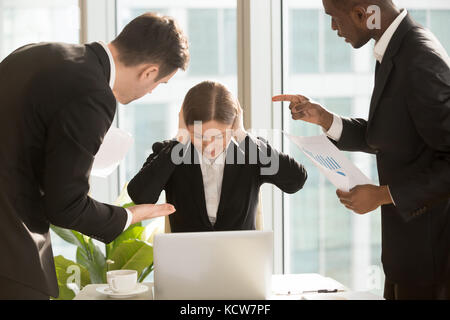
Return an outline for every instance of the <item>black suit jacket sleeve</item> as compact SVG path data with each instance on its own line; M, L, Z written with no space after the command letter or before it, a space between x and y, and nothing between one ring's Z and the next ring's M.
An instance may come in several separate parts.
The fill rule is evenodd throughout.
M332 141L340 150L354 152L364 152L374 154L375 150L372 149L368 146L366 138L368 122L366 120L357 118L356 119L350 118L342 118L343 124L343 129L342 134L340 140L336 142Z
M419 134L428 147L435 151L431 164L427 169L410 176L403 181L399 181L390 185L390 191L397 207L401 213L405 215L405 220L410 216L411 212L418 211L424 212L430 207L437 203L450 197L450 69L441 63L436 63L433 68L423 67L418 63L412 66L413 70L408 73L409 86L411 89L406 97L409 114ZM428 61L431 59L425 57L420 61Z
M302 189L307 179L307 173L304 167L297 162L296 160L285 154L278 151L270 146L270 144L264 139L259 137L255 138L250 135L248 135L244 141L249 144L247 150L250 150L250 155L253 150L257 150L258 158L258 163L260 172L259 175L261 184L266 183L273 184L286 193L292 194L297 192Z
M89 188L89 178L94 158L109 127L110 127L113 116L110 105L115 101L104 100L109 95L104 92L97 92L61 107L49 124L47 135L45 165L43 180L43 188L47 217L50 223L65 228L75 230L106 243L113 241L122 232L127 220L127 215L125 209L111 206L97 202L88 196Z
M160 142L155 143L152 148L153 152L148 158L140 171L130 182L127 188L129 196L133 200L135 204L153 204L157 202L161 193L165 188L176 167L176 163L172 159L172 152L176 146L182 147L181 148L180 152L184 152L186 146L181 144L175 140Z

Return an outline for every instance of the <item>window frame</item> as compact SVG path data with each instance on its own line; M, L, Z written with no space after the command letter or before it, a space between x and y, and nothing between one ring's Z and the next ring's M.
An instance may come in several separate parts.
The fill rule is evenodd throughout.
M80 14L80 44L84 44L99 41L107 43L111 41L115 38L117 31L116 24L116 1L104 0L89 1L87 0L79 0ZM121 170L117 170L107 178L90 177L90 193L93 198L104 203L114 203L121 191L120 180ZM118 111L113 122L113 126L119 127L119 118L117 117Z

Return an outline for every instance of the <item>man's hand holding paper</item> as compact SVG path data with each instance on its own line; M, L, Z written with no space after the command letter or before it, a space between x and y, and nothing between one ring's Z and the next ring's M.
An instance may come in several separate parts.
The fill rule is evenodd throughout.
M381 205L385 205L392 204L392 202L389 190L387 186L361 185L354 188L349 192L345 192L337 189L337 195L339 198L341 203L347 208L355 212L355 213L363 215L378 209Z
M358 214L365 214L373 211L382 205L392 204L392 200L387 186L375 186L373 182L366 176L350 161L343 154L325 135L314 137L298 137L286 134L293 143L300 149L337 189L337 195L341 203L349 209ZM309 103L309 99L303 101L303 104ZM296 103L302 104L300 100Z

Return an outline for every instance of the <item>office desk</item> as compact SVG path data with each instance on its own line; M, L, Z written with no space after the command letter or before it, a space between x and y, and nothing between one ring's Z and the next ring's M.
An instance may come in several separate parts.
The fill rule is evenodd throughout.
M326 289L330 290L337 289L340 293L332 294L322 294L328 299L334 299L334 294L337 300L346 300L341 296L347 293L347 298L354 299L375 299L382 298L376 296L364 293L351 293L348 288L333 279L324 277L318 274L300 274L296 275L273 275L272 286L273 295L269 300L298 300L311 298L316 299L321 296L315 293L319 290ZM74 300L117 300L108 297L97 292L95 289L105 284L100 285L88 285L76 296ZM150 288L147 292L127 300L153 300L153 283L144 283Z

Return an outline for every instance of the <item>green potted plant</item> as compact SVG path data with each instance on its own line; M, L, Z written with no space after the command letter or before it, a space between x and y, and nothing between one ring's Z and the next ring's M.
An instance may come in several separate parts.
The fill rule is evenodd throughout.
M163 223L164 219L157 219L145 227L140 223L131 226L126 230L111 243L105 246L103 251L96 245L92 239L76 231L64 229L54 226L50 226L53 232L67 242L75 246L76 252L76 261L72 261L60 256L55 257L55 266L57 275L60 294L57 300L72 300L75 296L76 292L89 284L97 284L106 283L106 272L112 270L118 270L125 269L138 271L138 281L142 283L153 270L153 239L155 234L163 232L164 228ZM114 204L126 208L134 205L129 198L125 187L119 197Z

